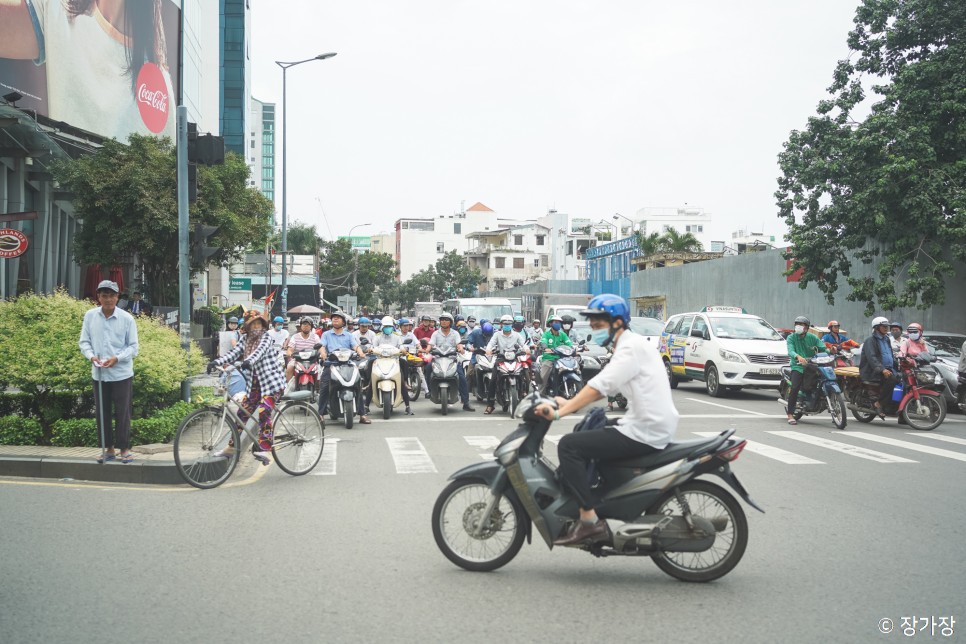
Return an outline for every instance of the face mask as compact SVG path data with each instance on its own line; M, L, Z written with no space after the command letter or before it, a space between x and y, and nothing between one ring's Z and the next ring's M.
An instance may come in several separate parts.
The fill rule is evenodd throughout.
M391 335L393 330L393 328L387 326L382 329L382 332L386 335Z
M921 334L917 332L913 332L909 333L909 339L914 341L918 341L921 336Z
M554 330L559 331L561 328L561 324L555 322L551 325Z
M801 335L805 334L805 326L803 325L795 325L795 333Z
M605 329L593 330L591 332L591 338L593 342L601 346L605 346L607 344L610 334L610 330L606 328Z
M506 325L502 325L502 330L505 332L509 332L513 330L513 326L509 324L504 324Z
M563 328L564 330L568 331L571 329L572 325L564 325Z
M465 334L467 330L466 327L460 327L459 330L458 330L460 334Z

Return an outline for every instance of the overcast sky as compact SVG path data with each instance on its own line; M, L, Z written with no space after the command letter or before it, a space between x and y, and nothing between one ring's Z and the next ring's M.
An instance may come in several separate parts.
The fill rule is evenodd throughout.
M355 235L390 231L397 218L447 215L480 201L506 217L537 218L551 208L596 220L620 213L630 217L644 206L693 206L712 212L712 238L725 240L739 227L781 235L785 229L775 206L777 155L790 130L803 128L831 81L836 61L848 55L846 39L858 0L690 0L679 2L648 0L407 0L288 0L284 2L252 1L253 96L278 105L279 142L281 138L282 73L274 60L300 60L333 50L338 56L288 70L288 220L313 224L328 238L322 209L335 236L346 234L354 224L372 222ZM281 214L281 174L277 175L277 205Z

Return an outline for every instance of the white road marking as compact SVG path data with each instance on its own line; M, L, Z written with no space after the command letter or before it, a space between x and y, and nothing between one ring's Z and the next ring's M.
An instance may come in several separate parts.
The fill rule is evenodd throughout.
M917 461L855 446L815 436L793 431L766 431L768 433L810 444L881 463L913 463ZM858 435L849 431L848 436Z
M320 460L310 474L313 475L335 475L337 472L337 444L340 439L333 437L326 437L325 443Z
M908 435L917 436L917 437L926 438L962 445L966 445L966 439L959 438L938 434L918 432L907 432Z
M564 435L560 434L554 435L547 434L544 439L556 445L559 445L559 442Z
M437 469L428 453L419 440L414 437L387 437L386 440L396 467L397 474L437 473Z
M966 462L966 453L956 452L952 451L895 439L862 432L849 432L848 435L884 444L900 447L911 450Z
M688 400L699 403L737 411L747 414L757 416L768 416L768 414L729 406L710 402L705 400L692 398L685 398Z
M482 451L480 455L482 459L488 461L493 459L493 450L500 444L500 439L494 436L463 436L464 439L469 445Z
M754 453L788 464L824 464L824 462L778 448L748 440L745 450ZM719 432L692 432L698 435L708 437L713 437L719 435Z

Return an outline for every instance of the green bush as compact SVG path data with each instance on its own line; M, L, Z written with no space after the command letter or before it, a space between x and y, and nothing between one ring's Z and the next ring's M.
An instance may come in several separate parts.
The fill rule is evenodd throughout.
M195 404L181 401L171 406L158 412L151 417L132 421L132 445L138 445L169 442L174 436L182 420L192 411L199 406Z
M10 301L0 301L0 347L0 373L10 385L19 389L32 400L31 408L44 431L43 442L53 441L54 425L61 419L68 419L92 413L88 401L92 395L91 366L80 352L78 345L84 314L93 306L90 301L74 299L62 290L50 295L27 294ZM134 417L147 417L157 410L170 406L179 399L180 382L189 375L199 373L205 362L200 350L193 344L187 357L181 348L178 334L165 326L158 319L141 316L136 319L139 337L139 353L134 362Z
M42 429L37 419L6 415L0 417L0 445L35 445L39 443L42 438Z
M51 445L65 447L100 447L97 425L95 419L81 418L83 419L61 419L54 422L52 428Z

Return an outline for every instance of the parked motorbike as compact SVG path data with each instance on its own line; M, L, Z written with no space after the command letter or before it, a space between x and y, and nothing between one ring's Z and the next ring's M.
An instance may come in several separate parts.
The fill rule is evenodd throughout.
M494 372L495 384L495 401L501 405L503 411L510 411L511 417L519 401L529 393L530 387L528 376L524 371L524 363L520 358L526 355L525 351L509 350L495 354L496 359Z
M319 362L319 354L318 350L322 345L318 344L313 350L305 350L294 353L294 391L306 390L310 392L310 399L313 404L317 401L319 384L322 372L322 368Z
M596 511L607 520L612 536L608 540L583 543L579 548L596 556L649 556L662 571L682 581L705 582L722 577L736 566L744 554L748 538L748 523L741 505L728 490L699 476L717 475L751 506L760 511L729 467L748 443L729 429L713 438L671 443L665 449L646 456L596 463L596 489L602 500ZM579 516L579 503L559 479L556 466L542 454L542 443L552 423L534 412L542 402L556 407L556 401L533 394L524 399L516 410L523 422L494 450L494 460L471 465L455 472L435 503L432 518L433 537L443 554L456 565L471 571L492 571L510 562L536 531L549 548Z
M550 382L547 390L554 396L558 395L568 399L572 399L583 386L584 382L581 376L576 353L574 346L562 345L555 348L552 352L557 356L549 375Z
M370 361L371 375L371 389L378 398L377 402L381 405L384 419L389 419L393 408L402 402L402 378L399 358L401 354L400 349L389 345L384 345L373 349L374 360Z
M485 349L480 348L475 350L477 361L474 369L476 397L479 402L485 402L492 386L494 365L496 360L495 356L486 356Z
M431 376L428 384L430 400L435 404L441 405L442 414L447 416L449 406L457 403L459 399L459 393L456 354L456 349L452 348L442 349L434 348L431 352L432 357L431 368Z
M330 372L328 411L331 419L336 420L343 418L347 429L351 429L356 411L356 398L362 395L361 379L359 366L353 358L355 352L348 349L341 349L331 353L330 358L333 363L329 366Z
M943 397L944 382L943 375L928 365L936 359L926 351L914 357L906 357L899 360L900 379L893 392L892 400L883 405L882 416L900 417L913 429L924 431L933 430L944 421L947 411L946 403ZM843 393L848 407L856 419L866 424L881 414L875 407L880 388L878 384L867 384L862 382L858 367L835 369L843 385Z
M798 397L792 416L797 420L806 415L814 415L829 412L837 429L845 429L847 424L846 403L836 376L834 365L835 357L827 353L821 353L809 358L806 370L814 370L814 386L807 392L803 386L798 393ZM792 367L787 365L781 368L782 379L778 401L786 408L791 386Z

